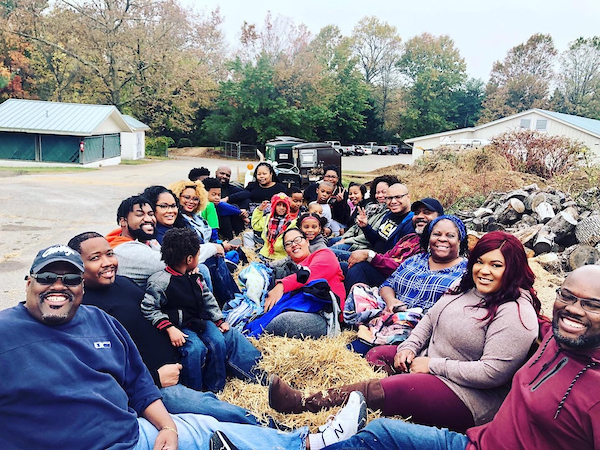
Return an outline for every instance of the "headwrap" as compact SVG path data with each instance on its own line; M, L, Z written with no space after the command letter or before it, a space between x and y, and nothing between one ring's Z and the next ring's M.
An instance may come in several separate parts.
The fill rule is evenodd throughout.
M459 233L459 240L461 243L465 240L467 235L465 226L463 222L457 217L453 215L441 215L431 221L428 227L428 232L430 236L434 227L439 221L444 220L449 220L453 222L457 228Z
M290 200L288 196L282 193L274 195L271 200L271 212L268 219L267 230L267 242L269 254L270 255L274 254L274 245L279 235L285 231L292 221L293 219L290 213ZM286 208L286 214L283 216L276 216L276 206L281 203L285 204Z

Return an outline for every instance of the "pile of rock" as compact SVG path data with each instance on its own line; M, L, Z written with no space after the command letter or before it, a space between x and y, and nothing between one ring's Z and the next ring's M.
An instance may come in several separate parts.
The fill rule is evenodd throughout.
M491 193L482 205L476 210L459 214L470 229L478 233L500 230L511 232L521 240L531 256L535 256L549 270L554 272L571 271L583 264L600 264L600 210L599 206L600 192L597 188L589 190L574 201L569 195L552 188L540 190L536 183L508 193Z

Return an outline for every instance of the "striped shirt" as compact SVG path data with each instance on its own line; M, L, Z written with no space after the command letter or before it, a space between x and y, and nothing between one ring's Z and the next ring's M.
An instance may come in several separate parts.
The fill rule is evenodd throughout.
M430 270L428 260L431 253L423 253L411 257L405 260L391 276L382 284L380 288L387 286L393 289L396 294L396 298L405 303L409 308L420 307L425 311L432 307L437 300L452 286L460 280L466 269L467 263L467 259L463 258L461 262L451 267L439 270Z

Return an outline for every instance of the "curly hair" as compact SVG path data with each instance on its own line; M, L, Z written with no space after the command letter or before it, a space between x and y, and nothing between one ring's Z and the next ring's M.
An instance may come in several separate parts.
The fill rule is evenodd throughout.
M172 228L165 233L161 248L162 260L169 266L173 267L181 263L189 256L194 256L199 252L200 246L200 241L196 232L189 228Z
M155 206L150 200L142 195L137 195L126 198L122 201L119 206L117 212L117 224L120 224L121 219L127 219L127 216L133 211L133 207L137 205L141 207L146 204L151 206L154 211Z
M86 241L93 238L104 238L104 236L99 233L92 231L81 233L75 236L69 240L67 246L81 254L81 244Z
M476 286L473 277L473 267L481 256L494 250L500 250L505 260L505 270L502 276L501 283L499 290L486 296L481 302L480 306L488 309L488 313L482 320L493 319L499 306L510 301L515 301L521 296L520 289L526 290L530 293L535 311L540 314L541 304L533 287L535 275L529 266L524 248L519 239L512 235L503 231L495 231L488 233L481 238L470 253L465 273L459 285L452 292L456 294L466 292Z
M205 176L210 176L210 172L207 168L203 167L199 167L201 168L195 168L191 169L188 175L189 180L194 181L198 180L200 177Z
M377 185L382 182L388 184L388 186L392 186L393 184L400 183L399 179L393 175L383 175L375 178L371 183L369 192L370 192L369 201L375 204L376 200L376 193Z
M181 180L171 184L169 188L175 195L179 201L183 191L189 188L195 190L195 194L199 199L198 205L196 207L192 212L193 214L197 214L205 209L208 202L208 195L203 183L200 181L195 181Z

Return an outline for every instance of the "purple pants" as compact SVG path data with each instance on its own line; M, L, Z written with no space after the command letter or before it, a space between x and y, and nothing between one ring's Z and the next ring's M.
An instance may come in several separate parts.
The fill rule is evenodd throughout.
M381 380L381 384L384 391L384 405L382 413L386 416L399 415L419 424L434 426L460 432L474 426L473 416L468 408L448 386L439 378L433 374L410 373L406 374L395 374ZM381 367L389 374L393 373L393 361L398 346L392 345L375 347L367 353L366 358L371 365Z

